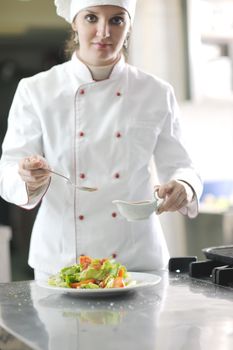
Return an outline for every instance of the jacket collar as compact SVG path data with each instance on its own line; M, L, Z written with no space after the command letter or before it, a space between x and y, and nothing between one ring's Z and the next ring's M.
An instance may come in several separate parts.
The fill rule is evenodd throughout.
M73 53L71 60L72 70L76 77L80 80L81 80L81 83L89 83L94 82L90 71L86 65L77 57L76 53ZM123 71L126 65L125 60L123 54L120 59L113 68L113 69L109 78L109 79L114 80L118 78L120 73Z

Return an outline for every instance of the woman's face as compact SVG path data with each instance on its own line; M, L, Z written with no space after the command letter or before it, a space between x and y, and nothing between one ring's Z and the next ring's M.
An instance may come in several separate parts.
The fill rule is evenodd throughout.
M117 6L104 5L102 6L96 6L87 8L79 13L76 17L72 25L73 30L78 33L79 45L78 53L81 60L88 64L96 66L101 66L108 65L115 62L118 58L123 46L124 41L130 28L130 19L127 11L122 8Z

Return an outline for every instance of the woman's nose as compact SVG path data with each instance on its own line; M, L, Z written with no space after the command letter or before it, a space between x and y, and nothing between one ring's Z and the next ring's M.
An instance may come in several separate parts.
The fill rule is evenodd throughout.
M104 23L102 23L102 25L101 23L97 29L96 36L100 37L101 38L106 38L110 37L110 30L108 24Z

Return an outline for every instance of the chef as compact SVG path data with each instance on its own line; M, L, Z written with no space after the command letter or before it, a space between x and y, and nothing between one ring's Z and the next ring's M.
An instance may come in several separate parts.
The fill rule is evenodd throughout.
M169 84L126 63L124 53L127 49L137 0L55 0L57 14L70 23L74 34L74 49L71 59L46 71L20 81L9 114L8 130L4 141L0 169L0 194L5 200L27 209L40 205L32 233L29 256L29 264L35 271L35 278L41 279L59 271L62 267L75 263L79 255L89 255L93 257L114 257L132 271L154 270L166 267L169 256L167 247L159 221L158 215L152 214L148 219L132 222L125 221L112 201L116 199L134 201L152 198L154 180L150 165L152 158L155 164L159 181L155 188L159 197L164 199L157 213L177 210L190 217L196 217L198 210L198 202L202 189L202 183L182 142L178 109L173 90ZM69 184L62 178L51 173L49 168L70 178L75 185L97 187L96 192L84 192Z

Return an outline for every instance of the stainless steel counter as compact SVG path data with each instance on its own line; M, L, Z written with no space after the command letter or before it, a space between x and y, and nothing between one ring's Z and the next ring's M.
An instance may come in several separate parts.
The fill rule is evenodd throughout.
M116 350L120 349L135 350L163 350L204 349L233 350L233 289L215 286L209 282L205 282L192 279L184 275L166 273L162 274L162 281L156 286L125 295L100 299L91 298L87 299L62 294L39 287L34 281L0 284L0 326L19 339L32 349L71 350Z

